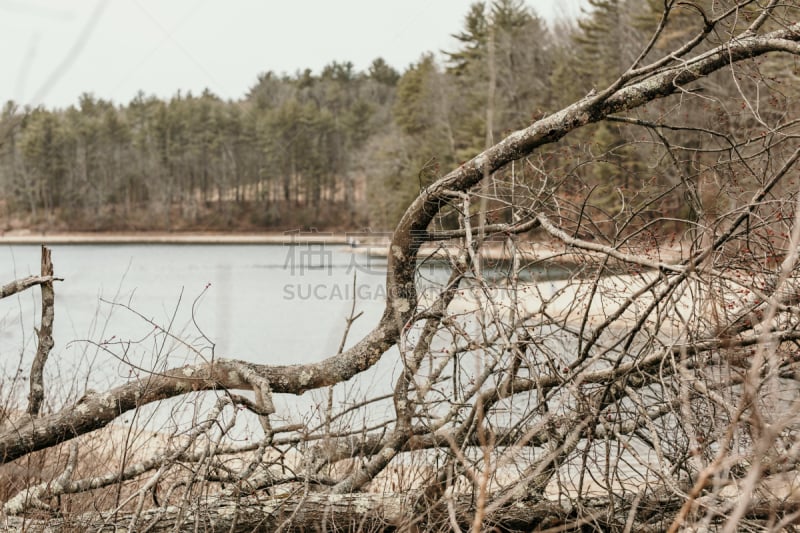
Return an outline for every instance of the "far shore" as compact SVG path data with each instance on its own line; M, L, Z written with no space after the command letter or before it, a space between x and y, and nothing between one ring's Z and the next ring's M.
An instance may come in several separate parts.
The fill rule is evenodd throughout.
M255 245L332 245L348 247L355 253L378 257L387 257L389 253L390 232L357 231L347 232L329 232L312 229L280 232L194 232L40 232L25 230L16 230L0 233L0 245L54 245L175 244L219 245L230 244ZM521 260L532 262L548 262L569 265L577 264L586 258L587 252L582 255L571 249L534 242L519 243L516 253ZM419 258L443 258L458 253L458 248L452 245L440 244L426 244L419 251ZM509 260L508 251L501 242L489 242L481 251L481 256L487 260L504 261ZM659 261L678 263L683 257L681 249L659 250ZM587 255L598 255L595 251Z
M290 244L294 243L309 244L348 244L352 238L350 234L310 230L305 231L270 232L254 233L190 232L54 232L13 231L0 234L0 245L25 244L47 245L70 244Z

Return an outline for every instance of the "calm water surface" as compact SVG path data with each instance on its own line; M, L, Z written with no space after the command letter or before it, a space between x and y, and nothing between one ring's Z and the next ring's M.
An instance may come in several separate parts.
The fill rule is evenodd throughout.
M122 353L132 361L147 368L170 366L196 360L198 355L219 357L233 357L266 364L304 363L319 360L336 352L353 303L354 273L357 311L365 312L352 328L348 344L354 343L375 324L384 306L385 261L358 254L343 246L274 245L56 245L51 248L56 275L65 279L56 284L55 343L47 371L65 377L79 375L82 368L92 367L88 381L100 385L125 379L129 366L96 345L105 341L131 343ZM25 368L35 350L34 325L39 319L39 289L33 289L0 301L0 359L6 379ZM0 247L0 284L40 271L40 247L17 245ZM156 324L172 332L178 339L153 334Z
M60 245L51 247L55 273L65 281L56 283L55 344L46 368L47 409L56 410L78 398L89 387L100 391L138 376L146 377L148 370L160 370L217 357L232 357L265 364L313 363L336 353L355 297L356 313L364 311L351 330L347 345L355 343L377 322L384 307L385 260L370 258L341 246L311 247L304 245L135 245ZM0 301L0 401L24 406L28 388L27 373L36 348L35 331L40 316L40 290L35 288ZM214 402L214 392L172 398L123 414L115 423L156 431L179 431L203 416ZM387 393L402 367L399 356L382 357L371 369L333 389L334 406L345 407L353 402ZM311 428L323 419L328 399L327 390L315 390L301 396L275 395L276 414L272 423L304 423ZM0 284L40 272L40 250L37 246L0 246ZM344 430L392 418L392 401L384 400L337 422ZM263 433L256 417L244 412L228 438L247 440ZM425 269L426 283L447 279L445 268ZM462 381L469 379L470 360L462 358Z
M357 342L378 320L384 308L386 260L375 258L343 246L273 245L131 245L53 245L52 254L56 275L65 279L55 284L56 300L54 335L55 345L46 368L47 395L52 410L78 398L88 388L99 390L157 371L218 357L242 359L265 364L292 364L318 361L336 353L355 298L355 313L364 312L351 329L347 345ZM36 346L35 329L40 317L40 290L35 288L0 301L0 371L3 377L0 401L13 397L22 406L28 389L27 374ZM399 357L389 355L361 375L334 388L336 402L355 401L389 391L402 363ZM38 246L0 246L0 284L40 272L40 250ZM196 401L180 398L140 410L139 419L154 417L153 428L190 419L210 405L207 397ZM322 406L327 405L327 391L310 391L299 398L282 394L275 398L278 413L289 423L320 416ZM447 280L446 268L422 265L423 287ZM379 418L391 409L390 402L369 408L369 416ZM445 337L433 343L450 343ZM250 427L260 431L254 421Z

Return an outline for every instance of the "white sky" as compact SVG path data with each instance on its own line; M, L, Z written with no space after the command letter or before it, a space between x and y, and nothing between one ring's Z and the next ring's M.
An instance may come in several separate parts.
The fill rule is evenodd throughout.
M400 71L427 51L453 50L452 34L459 31L471 0L169 0L0 0L0 45L5 59L0 84L0 103L12 99L18 103L62 107L77 103L78 96L84 92L125 104L140 90L161 97L173 96L178 89L199 94L206 87L225 99L241 98L255 82L258 73L268 71L292 73L307 67L318 73L330 61L352 61L358 70L364 69L379 55ZM581 0L526 0L548 21L564 14L578 14Z

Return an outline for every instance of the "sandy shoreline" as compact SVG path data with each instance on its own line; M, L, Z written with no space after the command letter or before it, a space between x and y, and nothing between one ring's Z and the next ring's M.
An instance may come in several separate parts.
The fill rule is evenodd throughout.
M41 233L29 231L16 231L0 233L0 245L123 245L128 244L179 245L184 244L207 245L228 245L232 244L251 245L286 245L290 244L352 246L351 250L355 253L378 257L388 257L389 233L301 231L283 232L244 233L198 232L65 232ZM516 250L519 260L525 263L545 263L567 265L579 264L588 256L601 254L581 252L534 242L522 242ZM445 244L426 244L419 251L420 259L435 257L442 259L458 254L458 247ZM508 251L499 241L485 245L480 252L485 261L506 261L510 259ZM647 259L676 263L683 257L680 250L661 250L661 256Z
M305 245L325 245L348 246L353 244L352 252L377 257L387 257L389 252L387 234L376 234L365 239L363 234L358 234L360 239L353 236L357 233L342 233L307 231L303 232L295 232L281 233L276 232L254 233L150 232L132 233L99 233L82 232L58 233L11 232L0 235L0 245L93 245L136 244L175 245L188 244L209 245L213 244L276 245L300 244ZM572 264L578 259L573 254L555 250L550 247L532 243L524 243L517 252L523 261L547 261L564 264ZM436 257L440 259L456 255L459 249L454 246L430 244L422 247L419 252L419 258ZM486 260L503 261L509 259L507 250L498 243L490 243L481 250L482 257Z
M348 244L348 234L340 233L307 231L303 232L235 233L174 232L108 233L75 232L63 233L11 232L0 235L0 245L25 244L45 245L68 244L289 244L293 243L314 244Z

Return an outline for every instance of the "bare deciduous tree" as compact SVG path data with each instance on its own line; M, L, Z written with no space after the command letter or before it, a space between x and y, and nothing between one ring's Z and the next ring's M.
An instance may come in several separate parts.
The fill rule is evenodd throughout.
M799 6L774 1L730 3L710 14L692 3L667 1L658 31L631 66L614 83L513 133L421 191L398 224L389 247L386 310L371 332L351 347L314 364L273 366L222 358L145 374L104 392L92 392L55 413L40 415L34 382L26 413L6 413L0 433L0 457L10 467L58 445L61 455L51 460L52 477L10 493L4 507L4 527L156 530L473 530L556 530L673 531L706 528L780 530L800 521L798 386L800 290L797 263L800 234L796 164L800 153L795 102L772 106L781 75L761 72L800 52ZM674 181L660 189L649 188L645 175L637 176L642 185L617 188L620 200L613 211L593 203L592 190L576 186L583 168L612 160L587 148L573 168L558 172L541 163L548 147L576 130L601 122L631 131L630 149L650 150L657 165L669 165ZM96 454L90 432L108 426L122 414L159 400L201 393L216 399L205 418L171 436L154 437L146 450L133 451L107 475L85 467ZM402 367L391 389L362 401L330 406L305 425L279 425L273 394L296 395L342 383L370 369L383 357L399 358ZM655 57L678 3L697 12L701 30L665 55ZM747 118L735 129L681 112L690 99L725 107L737 101ZM264 432L258 442L238 443L229 438L243 412L256 413ZM447 262L449 279L436 285L420 279L419 260L433 253ZM527 277L536 267L570 263L570 276L545 283ZM682 219L658 213L670 195L686 199ZM1 295L36 284L51 286L52 273L3 287ZM695 84L705 78L712 87L731 86L725 98ZM487 267L486 258L502 256L501 266ZM255 392L255 400L239 395L241 389Z

